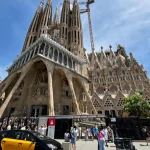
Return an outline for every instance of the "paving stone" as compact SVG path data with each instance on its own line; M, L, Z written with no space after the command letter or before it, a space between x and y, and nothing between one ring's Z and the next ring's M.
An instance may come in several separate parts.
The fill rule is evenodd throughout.
M76 150L98 150L98 145L97 140L91 141L78 140L76 146L77 146ZM142 142L133 142L137 150L150 150L150 142L148 147L147 145L146 147L146 143ZM116 150L116 148L114 144L112 143L108 143L109 147L106 147L106 150ZM61 143L65 141L63 140L56 140L59 141Z

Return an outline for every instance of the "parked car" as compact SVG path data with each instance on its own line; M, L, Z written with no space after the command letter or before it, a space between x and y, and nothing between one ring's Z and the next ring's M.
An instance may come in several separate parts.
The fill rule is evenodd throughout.
M1 131L0 134L0 141L1 143L0 150L28 150L26 149L31 150L63 150L63 148L61 144L55 140L41 134L35 131L19 130L11 130L7 131Z

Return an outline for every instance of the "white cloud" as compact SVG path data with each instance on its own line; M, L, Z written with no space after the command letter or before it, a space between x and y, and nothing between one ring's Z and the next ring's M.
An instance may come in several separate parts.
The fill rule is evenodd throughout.
M93 28L93 32L95 43L95 48L98 49L102 45L107 46L108 48L109 44L115 45L120 43L127 47L132 45L135 44L135 41L139 42L139 39L141 39L146 35L141 33L141 30L143 30L150 27L150 21L148 20L150 13L150 8L149 10L150 5L150 1L146 0L142 1L138 0L129 0L131 1L123 0L115 0L111 1L107 0L103 0L99 1L100 0L95 0L95 4L92 4L91 9L91 16ZM87 41L87 37L89 37L88 26L87 21L83 21L87 23L83 23L84 35L85 46L89 47L89 42L86 42Z
M117 43L122 45L126 48L127 52L127 53L132 52L135 57L138 61L139 63L144 65L150 75L149 63L150 47L150 18L149 20L150 12L150 1L148 0L95 0L95 3L90 6L91 10L92 29L93 29L94 42L96 51L100 51L100 46L104 46L104 49L108 49L110 44L112 45L114 50L116 50ZM91 52L90 39L89 29L88 24L88 19L82 17L83 25L84 41L84 45L88 52Z
M150 65L145 61L149 59L147 57L150 53L150 18L149 20L150 12L150 1L148 0L95 0L95 3L90 6L91 10L91 16L93 32L94 38L95 48L98 52L101 45L106 49L108 49L110 43L115 51L116 47L116 44L122 44L126 49L128 53L132 51L136 58L146 66L146 67ZM40 1L34 0L15 0L18 1L12 4L15 5L15 3L19 3L27 8L28 8L27 14L27 18L24 18L24 20L29 20L31 16L37 8ZM90 38L87 13L82 15L82 20L84 40L84 45L86 49L90 52L91 51ZM16 35L20 38L24 29L17 24L15 24L14 31L17 31ZM63 2L63 0L53 0L53 9L55 12L55 6ZM0 76L5 76L6 67L1 66L0 69ZM85 0L77 0L80 2ZM81 6L81 8L85 8L85 6Z

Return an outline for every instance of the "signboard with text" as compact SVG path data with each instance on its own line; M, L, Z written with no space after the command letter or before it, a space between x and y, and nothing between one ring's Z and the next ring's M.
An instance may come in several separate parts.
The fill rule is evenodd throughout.
M48 131L47 136L53 139L54 139L55 129L56 119L54 118L49 118L48 121Z

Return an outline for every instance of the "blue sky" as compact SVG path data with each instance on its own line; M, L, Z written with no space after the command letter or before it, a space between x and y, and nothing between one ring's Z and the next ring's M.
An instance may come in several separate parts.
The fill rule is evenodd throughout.
M100 51L100 47L103 46L107 50L110 44L112 45L114 50L116 50L116 45L120 44L126 48L128 55L131 51L140 64L143 64L145 69L150 77L150 62L149 64L150 56L150 1L148 0L95 0L95 4L91 4L91 14L95 47L96 51ZM16 55L20 54L28 28L35 12L41 0L1 0L0 3L1 8L0 11L0 57L0 76L3 80L7 76L7 72L5 71L12 63L16 59ZM90 42L88 24L87 13L82 16L83 29L84 39L84 45L86 49L90 52ZM62 2L64 0L53 0L53 10L55 10L56 5ZM80 1L85 1L83 0L77 0Z

